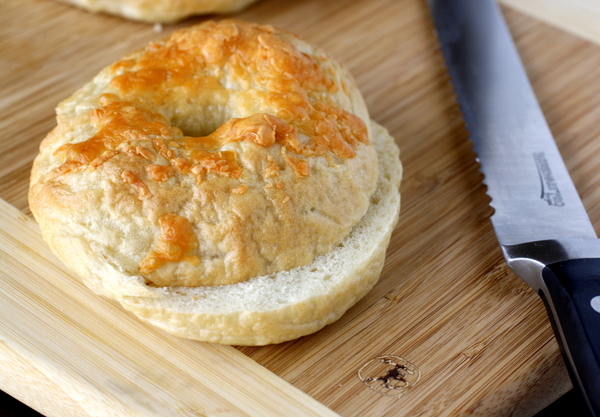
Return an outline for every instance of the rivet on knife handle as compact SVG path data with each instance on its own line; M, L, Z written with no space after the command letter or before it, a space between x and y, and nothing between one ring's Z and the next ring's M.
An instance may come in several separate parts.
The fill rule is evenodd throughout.
M600 296L600 243L567 170L536 98L500 10L493 0L428 0L441 47L465 122L475 149L494 212L491 221L508 265L543 298L574 384L579 387L593 415L600 417L600 309L598 300Z

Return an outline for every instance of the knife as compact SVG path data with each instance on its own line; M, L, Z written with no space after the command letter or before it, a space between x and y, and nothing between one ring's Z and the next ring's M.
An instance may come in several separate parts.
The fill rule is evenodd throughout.
M428 0L429 7L454 90L481 169L494 212L491 221L508 266L540 295L544 302L574 387L579 388L593 416L600 417L600 243L567 170L528 79L500 9L494 0Z

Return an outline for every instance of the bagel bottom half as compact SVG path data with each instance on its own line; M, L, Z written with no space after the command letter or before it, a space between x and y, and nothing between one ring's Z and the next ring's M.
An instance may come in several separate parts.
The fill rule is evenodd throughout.
M399 150L393 139L383 127L372 122L373 143L377 151L379 162L378 188L372 197L369 211L339 246L331 252L318 258L308 265L277 273L253 278L248 281L230 285L211 287L168 287L154 288L145 296L122 295L117 298L124 308L132 312L142 320L169 333L186 338L232 345L262 345L278 343L310 334L337 320L352 306L372 289L379 278L392 232L397 222L400 210L400 196L399 189L402 173L402 167L399 160Z

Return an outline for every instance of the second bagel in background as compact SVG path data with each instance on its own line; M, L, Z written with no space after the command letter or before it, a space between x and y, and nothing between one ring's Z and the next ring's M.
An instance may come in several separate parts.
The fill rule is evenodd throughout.
M121 17L132 20L151 23L172 23L194 15L215 14L222 14L238 12L258 0L54 0L76 6L94 13L104 13Z

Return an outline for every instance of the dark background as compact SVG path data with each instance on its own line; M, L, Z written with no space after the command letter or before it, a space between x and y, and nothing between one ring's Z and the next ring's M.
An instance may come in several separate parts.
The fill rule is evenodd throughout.
M581 417L591 417L584 404L583 400L577 391L571 390L546 409L536 415L535 417L551 417L558 416ZM36 412L5 393L0 391L0 417L38 417L43 415Z

